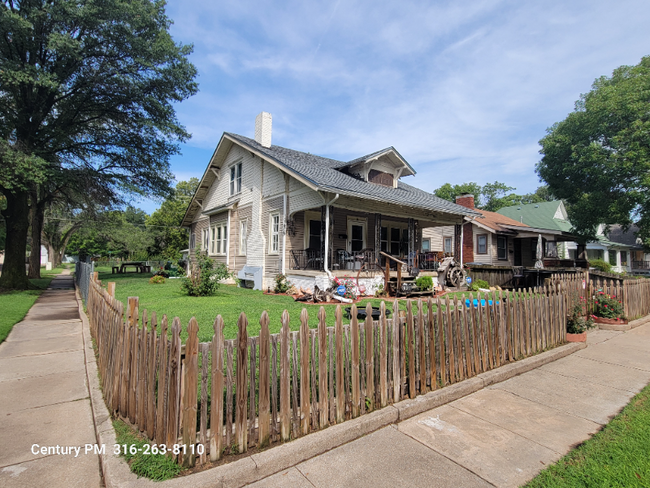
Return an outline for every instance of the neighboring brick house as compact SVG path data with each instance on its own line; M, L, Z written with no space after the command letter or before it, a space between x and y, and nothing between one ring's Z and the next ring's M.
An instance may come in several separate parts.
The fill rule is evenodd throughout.
M452 226L423 229L423 243L428 239L431 250L440 252L458 254L454 250L457 242L462 239L462 263L476 263L500 266L522 266L531 267L535 265L537 244L540 234L543 240L546 258L557 257L557 244L570 237L561 232L540 228L536 228L498 213L475 209L473 195L462 195L456 198L456 203L478 212L480 216L472 217L467 217L460 233Z
M278 272L284 274L296 285L327 287L333 275L350 275L365 261L379 262L381 251L414 264L421 245L423 228L459 224L468 216L478 216L475 211L441 199L400 181L402 177L415 174L414 170L394 148L390 147L347 162L339 161L277 146L271 144L271 115L262 111L256 118L255 139L225 132L222 136L186 212L182 225L190 229L190 260L194 260L199 246L214 259L223 262L241 278L255 283L256 289L271 287ZM367 288L371 291L380 281L373 279Z

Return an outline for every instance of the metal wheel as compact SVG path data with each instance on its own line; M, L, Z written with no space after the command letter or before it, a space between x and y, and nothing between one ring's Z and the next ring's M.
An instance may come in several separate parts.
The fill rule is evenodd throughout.
M459 267L455 267L450 270L449 275L449 280L454 287L459 287L464 282L465 278L465 273L463 269Z

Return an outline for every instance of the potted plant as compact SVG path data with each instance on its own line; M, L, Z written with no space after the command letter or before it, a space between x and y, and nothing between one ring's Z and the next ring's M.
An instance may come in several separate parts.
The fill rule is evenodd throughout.
M582 297L578 300L574 300L570 313L567 317L567 321L566 338L567 342L586 342L587 336L587 330L594 327L594 323L592 317L585 317L584 308L584 303L586 300Z
M593 297L594 305L594 311L593 316L596 323L607 324L626 324L629 322L626 319L621 301L616 296L607 294L601 291L600 291Z

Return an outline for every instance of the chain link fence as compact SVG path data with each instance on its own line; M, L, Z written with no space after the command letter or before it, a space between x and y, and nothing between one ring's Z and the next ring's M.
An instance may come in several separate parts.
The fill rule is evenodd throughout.
M94 271L94 263L77 262L75 266L75 281L78 287L82 297L85 304L88 296L88 290L91 276Z

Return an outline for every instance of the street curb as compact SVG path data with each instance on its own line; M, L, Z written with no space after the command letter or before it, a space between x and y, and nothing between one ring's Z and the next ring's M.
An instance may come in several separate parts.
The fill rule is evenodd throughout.
M100 464L106 488L180 488L190 484L195 488L238 488L258 481L385 427L407 419L426 411L456 400L496 383L501 382L576 352L587 347L586 343L570 343L525 359L505 365L461 382L433 391L410 400L404 400L376 411L274 447L220 466L162 482L155 482L132 473L127 463L113 452L113 446L116 442L115 432L102 396L92 344L88 319L83 310L83 304L77 291L76 295L83 326L84 345L86 353L86 368L98 445L106 445L106 452L100 455Z

